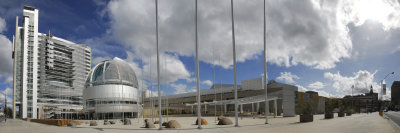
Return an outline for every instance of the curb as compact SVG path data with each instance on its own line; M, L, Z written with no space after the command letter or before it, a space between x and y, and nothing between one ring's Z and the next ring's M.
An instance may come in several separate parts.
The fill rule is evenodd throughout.
M398 131L400 133L400 126L398 125L392 120L388 117L387 118L386 113L383 113L383 118L388 120L395 129L397 129L397 133Z

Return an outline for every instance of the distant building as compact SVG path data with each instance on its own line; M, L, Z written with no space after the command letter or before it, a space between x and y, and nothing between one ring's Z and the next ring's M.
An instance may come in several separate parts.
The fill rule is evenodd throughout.
M374 93L372 88L371 88L369 93L362 94L360 95L352 96L346 95L348 96L343 97L342 101L345 106L353 106L354 110L354 111L358 112L375 111L379 110L379 104L378 97L378 93Z
M87 79L86 84L83 95L84 100L84 110L86 113L87 119L109 119L136 118L138 117L138 113L141 109L141 105L138 104L139 100L138 93L138 81L135 73L128 63L118 58L114 58L113 60L107 60L100 63L95 66L90 73Z
M72 112L76 112L82 110L82 94L84 83L91 66L91 48L85 45L80 45L54 36L49 33L47 34L39 33L38 28L38 9L27 6L23 7L22 27L19 26L17 21L14 42L13 60L14 58L14 92L15 100L13 101L14 109L18 106L19 113L21 118L38 118L43 119L59 117L72 117Z
M400 108L400 81L395 81L392 83L391 90L391 104L395 106L396 106L397 110L398 109Z

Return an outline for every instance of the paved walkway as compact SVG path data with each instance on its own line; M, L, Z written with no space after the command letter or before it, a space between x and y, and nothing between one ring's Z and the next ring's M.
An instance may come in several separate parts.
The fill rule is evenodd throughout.
M197 125L193 125L196 119L195 117L171 117L170 120L174 119L180 122L183 128L176 130L166 129L161 131L167 133L182 133L186 132L190 133L199 132L214 132L229 133L242 132L251 133L266 132L305 133L348 133L374 133L378 132L387 133L396 133L397 131L390 123L389 121L379 116L377 112L370 114L355 114L342 118L338 118L336 113L335 119L327 120L323 119L324 115L314 115L314 122L308 123L299 123L299 117L270 118L269 125L262 124L265 119L257 119L247 118L239 119L240 127L233 127L233 125L224 126L216 125L214 121L214 117L205 117L209 124L204 126L201 130L196 129ZM159 129L145 129L142 122L138 123L137 119L132 119L132 125L126 127L119 122L114 125L102 125L102 122L98 122L99 126L91 127L85 124L80 125L76 128L52 126L18 120L7 120L7 123L0 123L0 133L51 133L55 132L64 133L87 133L130 132L142 132L146 133L153 132L159 132ZM234 117L230 119L234 122Z

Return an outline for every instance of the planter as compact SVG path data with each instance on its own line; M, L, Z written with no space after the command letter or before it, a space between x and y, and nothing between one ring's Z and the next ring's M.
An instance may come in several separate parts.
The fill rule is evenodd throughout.
M334 114L332 113L325 113L325 119L333 119L334 118Z
M346 113L346 116L351 116L352 114L353 113L350 112Z
M304 115L300 115L300 122L312 122L313 120L313 115L308 115L302 114Z
M345 115L345 113L343 112L339 112L338 115L338 117L344 117Z

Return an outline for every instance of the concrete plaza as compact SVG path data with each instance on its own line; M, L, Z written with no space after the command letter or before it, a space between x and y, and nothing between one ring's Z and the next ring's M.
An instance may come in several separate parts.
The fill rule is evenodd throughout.
M391 133L399 132L397 130L388 120L381 117L376 113L371 114L355 114L346 117L338 118L336 113L334 119L327 120L323 119L324 115L314 115L314 122L306 123L299 123L299 116L293 117L281 117L275 118L271 117L269 120L269 125L263 124L265 119L259 118L252 119L254 118L245 117L242 119L239 118L239 123L240 127L235 127L232 125L221 126L216 124L214 117L204 117L208 121L208 125L203 125L203 129L199 130L195 124L196 117L170 117L169 120L177 120L182 125L182 129L165 129L161 131L167 133L172 132L176 133L185 132L227 132L231 133L240 132L252 133L265 132L285 132L289 133L293 132L300 133L318 133L322 132L327 133L344 133L348 132L355 133L374 133L378 132ZM77 128L52 126L18 120L7 120L7 123L0 123L0 133L51 133L55 132L66 133L92 133L123 132L121 133L130 132L161 132L157 129L149 129L143 128L144 124L142 120L132 119L132 125L126 126L119 122L114 125L103 125L103 121L98 120L98 126L90 126L87 124L78 125ZM234 118L230 117L233 122Z

